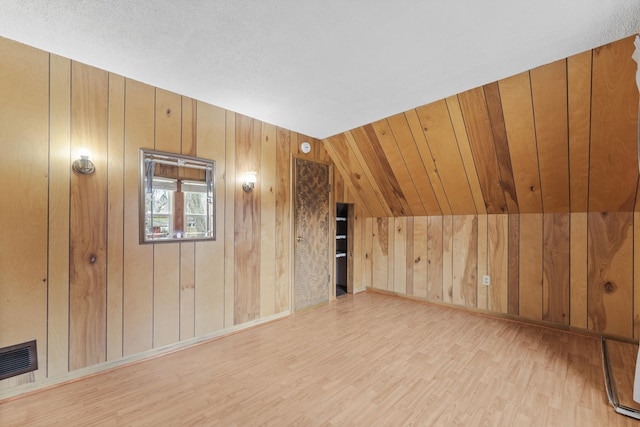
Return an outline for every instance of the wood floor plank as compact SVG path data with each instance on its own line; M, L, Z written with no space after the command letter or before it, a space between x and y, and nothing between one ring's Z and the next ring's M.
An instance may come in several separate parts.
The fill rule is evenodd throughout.
M14 400L0 404L0 418L5 426L148 425L457 425L634 426L636 421L614 413L607 401L602 378L599 339L485 316L372 292L339 298L336 302L233 335Z

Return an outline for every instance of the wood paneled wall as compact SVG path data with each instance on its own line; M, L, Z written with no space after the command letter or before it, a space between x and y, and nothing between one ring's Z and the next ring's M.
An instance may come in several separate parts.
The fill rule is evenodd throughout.
M634 339L640 337L640 320L638 296L640 292L640 213L620 212L616 213L581 213L458 215L438 217L398 217L365 218L364 222L371 225L372 235L371 245L363 244L364 252L360 263L361 275L374 278L366 285L373 288L436 302L442 302L520 318ZM490 275L490 286L483 285L483 275Z
M345 182L366 215L374 217L442 215L595 212L631 212L640 205L636 200L638 170L636 158L637 147L638 93L635 82L636 63L632 59L633 41L632 37L428 104L328 138L323 141Z
M332 163L320 141L157 88L0 38L0 117L1 170L3 186L0 243L0 347L38 339L39 370L0 382L0 390L51 377L64 377L69 372L182 341L289 310L291 290L291 157L295 156ZM138 240L138 150L142 147L209 158L216 161L216 241L139 245ZM89 149L97 170L91 176L73 174L71 164L80 149ZM241 191L242 176L249 171L257 171L256 189L251 193ZM308 155L298 151L301 141L309 141L314 149Z

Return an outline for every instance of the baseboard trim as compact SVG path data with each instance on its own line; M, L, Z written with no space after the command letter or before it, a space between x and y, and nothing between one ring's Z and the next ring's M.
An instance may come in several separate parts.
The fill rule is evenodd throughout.
M63 375L56 376L33 382L24 384L5 390L0 390L0 405L4 402L29 395L36 392L74 382L114 369L148 360L208 342L287 317L291 315L291 310L286 311L259 319L251 321L180 342L167 345L111 361L109 361L72 371Z

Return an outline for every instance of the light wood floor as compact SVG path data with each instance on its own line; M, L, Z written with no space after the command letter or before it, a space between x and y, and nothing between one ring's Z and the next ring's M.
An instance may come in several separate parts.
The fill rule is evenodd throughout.
M75 425L172 425L330 425L543 426L615 426L638 425L635 421L615 413L606 400L598 339L478 315L375 293L341 297L337 302L259 327L185 350L0 404L0 425L70 426Z

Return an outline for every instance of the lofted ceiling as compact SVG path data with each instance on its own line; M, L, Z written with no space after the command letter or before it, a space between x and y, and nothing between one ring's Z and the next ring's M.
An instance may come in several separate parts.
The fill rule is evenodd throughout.
M628 212L640 209L638 197L638 91L635 80L636 64L633 59L634 37L628 38L539 67L400 113L325 139L324 143L352 195L369 215L377 217L464 214L600 212Z
M632 0L447 1L283 1L222 0L203 2L177 2L173 0L57 0L2 0L0 31L1 36L225 108L320 139L350 130L355 144L377 139L382 147L392 131L416 131L416 120L428 122L447 111L452 120L465 120L485 101L490 108L471 126L467 123L471 153L478 157L483 149L473 141L488 131L486 113L492 117L511 100L509 95L498 100L497 90L518 91L526 82L522 76L509 80L502 79L629 36L640 28L640 2ZM461 196L465 207L444 206L437 196L448 188L433 187L434 196L418 194L424 210L433 210L428 198L439 200L440 210L465 211L478 204L476 183L470 183L471 198ZM490 188L491 179L481 174L478 178L489 209L514 208ZM516 164L511 184L500 157L496 158L506 186L521 184ZM453 128L440 130L445 138L460 130L461 123L454 121ZM550 100L534 92L534 103L541 105ZM408 199L404 211L422 211ZM504 117L507 135L515 118ZM530 81L533 86L543 77L533 73ZM541 203L555 207L542 192ZM495 145L504 151L506 142L502 139ZM429 129L422 137L431 141ZM446 98L430 106L414 108ZM498 85L481 86L500 80Z

